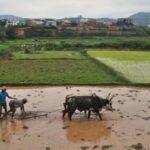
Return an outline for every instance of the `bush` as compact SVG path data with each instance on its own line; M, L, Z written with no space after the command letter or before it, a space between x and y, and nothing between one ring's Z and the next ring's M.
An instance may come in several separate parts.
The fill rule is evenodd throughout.
M16 39L17 37L17 35L16 28L12 27L8 27L6 30L6 37L9 39Z
M8 50L6 50L0 49L0 58L2 59L6 59L7 58L8 59L12 57L13 56L11 52Z
M86 50L82 49L81 51L80 49L80 53L85 56L87 56L88 55Z

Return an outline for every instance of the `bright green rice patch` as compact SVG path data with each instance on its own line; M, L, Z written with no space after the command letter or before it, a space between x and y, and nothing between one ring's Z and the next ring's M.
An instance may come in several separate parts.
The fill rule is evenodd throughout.
M60 58L67 59L85 59L87 58L80 53L81 52L69 51L35 51L35 52L28 54L26 54L22 52L14 52L13 55L13 59L19 60L20 59L53 59L57 58L56 59Z
M107 83L118 83L120 80L115 76L108 73L107 72L107 68L103 69L90 60L70 60L68 59L64 60L60 59L56 60L52 59L50 60L15 60L5 61L1 62L0 69L0 83L28 83L32 84L36 83L59 84L86 84Z
M88 54L95 58L101 62L112 68L117 72L121 73L124 77L133 83L150 83L150 52L140 51L88 51Z
M143 61L150 61L150 52L144 51L135 51L129 50L131 51L126 51L118 50L116 51L112 49L99 49L101 50L91 51L89 49L88 54L89 54L93 57L98 57L106 59L111 59L119 61L132 61L136 62Z

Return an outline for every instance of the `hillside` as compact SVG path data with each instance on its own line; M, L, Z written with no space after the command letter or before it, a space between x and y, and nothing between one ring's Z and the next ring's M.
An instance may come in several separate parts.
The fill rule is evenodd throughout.
M21 17L16 16L12 15L0 15L0 19L15 20L19 20Z
M133 15L128 18L132 18L134 23L134 24L142 26L148 26L150 23L150 12L140 12L138 13Z

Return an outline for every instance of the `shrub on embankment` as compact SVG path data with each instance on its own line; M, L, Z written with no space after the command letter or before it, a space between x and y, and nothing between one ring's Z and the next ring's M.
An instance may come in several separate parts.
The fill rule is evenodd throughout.
M17 40L1 42L0 49L8 49L12 51L23 51L29 53L34 51L38 51L43 50L41 51L47 50L45 51L52 50L64 50L69 51L71 50L76 51L80 51L83 49L92 49L109 48L121 50L145 50L150 50L150 38L148 37L140 37L142 38L136 37L132 37L128 38L122 37L123 38L107 37L106 38L100 37L94 38L89 38L85 39L79 38L70 39L72 38L66 39L62 38L56 39L44 39L40 38L34 39L29 39Z
M11 54L10 50L6 50L0 49L0 59L8 59L12 57L12 52Z
M59 44L55 43L54 43L49 42L44 44L40 44L37 46L29 45L25 48L35 50L39 49L37 50L76 50L91 48L108 48L123 49L123 50L127 49L144 50L150 50L150 42L138 41L134 40L132 41L123 41L119 42L121 41L115 42L101 42L93 44L91 43L87 44L80 42L76 43L60 42Z

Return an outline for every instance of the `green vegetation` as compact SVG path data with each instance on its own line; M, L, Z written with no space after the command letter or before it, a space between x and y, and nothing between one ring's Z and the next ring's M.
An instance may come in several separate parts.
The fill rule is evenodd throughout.
M16 60L23 59L88 59L85 56L78 52L74 51L60 51L62 52L58 51L35 51L35 52L27 54L23 52L14 52L13 55L13 59L18 59Z
M17 83L26 84L45 84L43 83L50 84L88 84L109 83L116 83L121 82L121 80L118 76L110 74L111 73L107 72L107 68L101 67L97 65L93 62L91 60L85 59L80 60L78 59L74 60L68 59L63 59L65 60L60 59L54 60L55 59L51 59L49 60L15 60L3 61L3 62L0 66L0 83L4 83L19 84Z
M27 39L17 40L2 42L0 44L0 49L8 49L12 51L29 50L27 51L38 50L62 50L73 50L75 51L84 49L106 48L122 49L123 50L127 49L138 50L150 50L150 37L127 37L129 38L123 37L97 37L93 38L76 38L66 39L62 38L58 39L53 39L49 38L45 39Z
M95 51L91 50L93 51L88 51L88 54L93 57L95 58L109 67L114 69L117 72L133 83L150 83L150 52L142 51L114 51L110 50L104 51L100 50Z
M15 84L19 83L26 84L35 84L39 83L56 84L89 84L112 83L150 83L149 73L150 67L150 54L149 50L150 44L150 37L129 37L131 38L119 37L121 38L115 37L112 38L108 37L98 37L100 38L86 39L79 38L67 39L44 39L24 39L1 42L0 45L0 83L10 83Z

